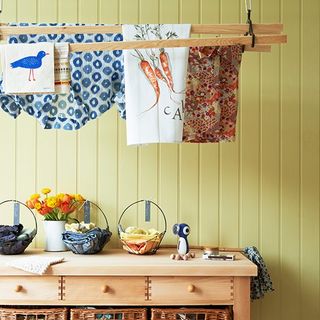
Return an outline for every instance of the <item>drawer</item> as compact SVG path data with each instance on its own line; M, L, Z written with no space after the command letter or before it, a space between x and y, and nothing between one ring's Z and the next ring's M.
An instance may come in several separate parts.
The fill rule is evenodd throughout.
M36 302L36 301L40 302L49 301L51 302L60 300L61 294L61 289L59 281L61 277L34 276L16 276L12 277L0 277L0 299L1 303L16 302L14 303L19 304L19 302L27 304Z
M188 304L193 305L197 304L202 305L213 304L232 304L233 300L233 277L150 277L149 299L154 304L167 304L171 305L180 304L186 305Z
M66 276L63 281L64 287L63 299L66 302L76 304L102 304L107 305L112 304L116 305L123 304L130 304L137 305L142 303L147 299L146 284L145 277L107 277L91 276L87 277L83 276Z

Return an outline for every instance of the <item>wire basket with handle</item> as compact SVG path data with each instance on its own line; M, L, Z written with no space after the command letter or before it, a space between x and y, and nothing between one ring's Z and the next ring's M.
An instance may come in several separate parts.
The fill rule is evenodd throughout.
M23 253L35 237L37 233L37 223L36 218L32 210L23 203L17 200L5 200L0 203L0 218L3 213L3 211L7 204L13 204L14 220L14 226L4 225L0 225L0 254L9 255L14 255ZM31 214L33 218L35 226L33 229L24 228L20 221L20 210L21 206L27 209Z
M84 212L84 221L86 224L90 224L90 217L92 208L96 209L104 218L107 227L103 228L95 227L85 232L66 231L62 233L62 239L65 244L73 253L78 254L94 254L100 252L109 241L111 237L112 233L109 229L109 224L106 216L102 209L96 204L90 201L86 200L83 204L78 210L78 213L82 208Z
M155 254L159 248L162 240L166 232L167 228L167 223L165 215L162 209L154 202L150 200L139 200L132 203L125 208L120 217L118 223L118 233L120 240L123 244L123 248L130 253L141 255L144 254ZM139 204L140 203L145 203L145 221L148 222L150 221L151 205L155 206L161 214L164 221L164 230L160 232L157 230L152 228L146 231L140 228L134 227L130 227L124 228L122 225L122 220L124 216L132 206Z

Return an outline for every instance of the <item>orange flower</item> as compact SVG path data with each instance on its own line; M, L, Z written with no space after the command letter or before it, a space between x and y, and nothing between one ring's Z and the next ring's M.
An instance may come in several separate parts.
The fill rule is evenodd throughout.
M27 200L26 205L29 207L27 208L34 209L34 205L32 201L31 200Z
M43 215L45 220L63 220L67 221L70 214L76 210L80 204L80 202L84 201L84 198L80 194L74 195L60 193L54 196L47 196L51 192L51 188L45 188L41 190L42 195L43 199L39 194L32 194L26 202L27 206L31 209L35 209L42 215Z
M70 207L70 203L66 202L62 202L60 206L61 211L66 214L72 211L73 211L72 207Z

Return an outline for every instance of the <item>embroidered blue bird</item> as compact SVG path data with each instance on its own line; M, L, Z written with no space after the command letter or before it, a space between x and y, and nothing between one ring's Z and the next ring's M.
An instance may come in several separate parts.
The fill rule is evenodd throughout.
M40 68L42 65L42 59L49 54L43 51L39 51L37 55L38 56L28 56L15 61L11 63L11 67L14 68L18 68L18 67L22 68L29 69L29 79L27 80L31 81L31 74L34 82L36 80L34 76L34 69Z

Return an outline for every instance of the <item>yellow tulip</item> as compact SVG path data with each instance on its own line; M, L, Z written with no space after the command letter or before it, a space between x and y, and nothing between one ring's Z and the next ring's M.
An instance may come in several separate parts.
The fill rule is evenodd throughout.
M40 208L42 207L40 202L36 202L34 206L36 210L42 209Z
M85 199L79 194L75 194L74 197L76 201L84 201Z
M32 194L30 197L31 200L39 199L40 198L40 194L36 193L37 194Z
M49 197L46 199L46 203L49 208L55 208L57 205L57 201L56 197L52 196L54 197Z
M51 189L49 188L43 188L41 191L42 193L46 195L47 194L51 192Z
M56 195L57 199L59 199L61 202L64 197L66 195L64 193L60 193Z

